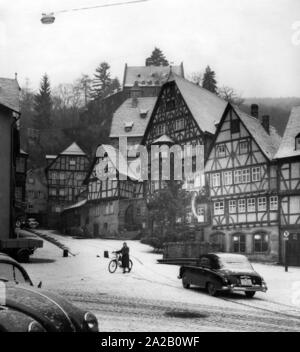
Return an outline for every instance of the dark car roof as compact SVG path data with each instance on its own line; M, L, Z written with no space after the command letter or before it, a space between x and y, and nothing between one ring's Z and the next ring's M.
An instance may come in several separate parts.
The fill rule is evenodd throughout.
M241 254L232 253L228 253L219 252L215 253L209 253L205 255L215 256L221 259L223 258L225 259L234 258L239 259L237 258L242 259L247 259L247 257Z

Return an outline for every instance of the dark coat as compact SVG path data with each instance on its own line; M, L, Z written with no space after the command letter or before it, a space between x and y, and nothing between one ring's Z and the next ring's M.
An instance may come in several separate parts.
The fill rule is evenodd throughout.
M121 247L123 248L115 253L120 254L122 255L122 267L125 268L129 268L129 247Z

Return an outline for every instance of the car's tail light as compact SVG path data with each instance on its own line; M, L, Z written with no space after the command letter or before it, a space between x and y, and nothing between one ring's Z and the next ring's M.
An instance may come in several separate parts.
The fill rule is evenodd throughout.
M35 321L33 321L29 324L28 328L28 332L46 332L46 331L43 327L42 325Z
M88 327L91 332L98 332L98 323L97 319L93 313L87 312L84 317L84 321L85 321Z

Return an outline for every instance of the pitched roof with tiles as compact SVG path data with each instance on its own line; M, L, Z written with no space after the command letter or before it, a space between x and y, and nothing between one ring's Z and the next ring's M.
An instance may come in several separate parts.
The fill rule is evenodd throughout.
M123 87L130 87L134 86L137 81L140 86L160 86L167 80L171 70L176 74L184 78L184 73L183 64L177 66L152 66L154 65L146 66L125 66L124 78Z
M292 108L291 112L285 131L279 148L275 156L276 159L278 159L296 156L300 156L300 149L296 150L295 145L295 140L298 135L299 135L300 131L300 106L297 106Z
M173 73L170 76L168 82L175 81L177 86L187 105L200 128L204 132L208 132L214 134L216 130L216 125L220 120L228 103L215 94L185 79Z
M60 155L74 155L78 156L79 155L86 156L86 152L85 154L79 146L78 146L76 142L74 142L67 148L62 152L61 151Z
M262 151L269 160L273 159L279 147L281 140L281 138L274 127L270 125L270 134L268 134L258 118L253 117L240 110L237 106L233 106L234 109L247 129L254 139Z
M147 126L155 104L157 99L156 97L145 97L141 98L137 98L137 104L136 106L132 104L132 98L126 100L116 111L113 116L110 134L110 138L115 138L120 136L135 137L143 137L145 131ZM127 130L129 131L126 133L125 127L131 125L133 126Z
M16 79L1 78L0 76L0 104L18 113L20 112L20 88L18 83Z

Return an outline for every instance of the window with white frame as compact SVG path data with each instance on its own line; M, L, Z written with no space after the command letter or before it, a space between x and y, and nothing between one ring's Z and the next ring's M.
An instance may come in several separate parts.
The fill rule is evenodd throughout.
M247 201L247 211L250 212L255 212L256 210L256 202L255 198L248 198Z
M239 154L245 154L249 153L249 144L248 140L241 140L239 143Z
M243 169L242 172L242 183L249 183L250 181L250 170L248 169Z
M64 189L59 189L59 196L65 196L66 194L66 190Z
M223 215L224 213L224 201L216 201L218 202L214 202L214 215Z
M267 207L266 197L259 197L258 200L258 211L266 211Z
M236 200L230 200L229 203L229 213L236 213Z
M225 157L226 155L226 149L225 144L220 144L216 146L216 156L219 157Z
M270 199L270 209L271 211L278 210L278 197L276 196L271 196Z
M212 175L212 186L215 187L219 187L221 186L220 179L220 173L216 173Z
M165 125L160 124L159 126L158 124L157 130L159 135L161 135L165 134Z
M184 129L184 120L185 119L181 118L175 121L175 128L176 130L180 130Z
M223 173L223 182L225 186L228 185L232 185L233 182L232 177L232 171L227 171Z
M259 182L261 179L261 167L253 167L252 170L252 182Z
M245 199L239 199L238 202L238 212L241 213L245 213L246 211L246 203Z
M49 188L49 195L52 196L56 196L57 195L57 191L56 188Z
M234 183L236 184L240 184L242 181L242 170L235 170L234 173Z

